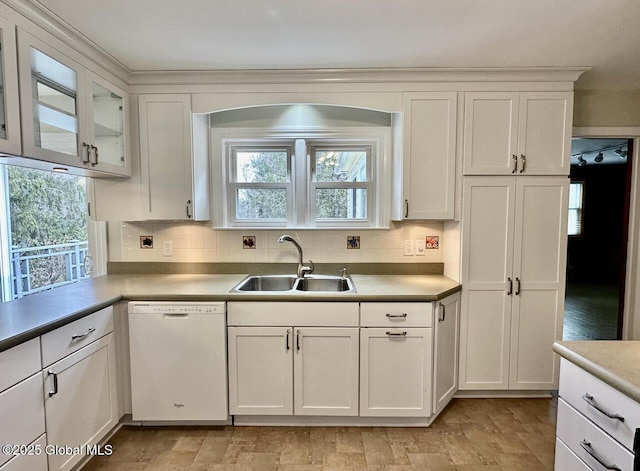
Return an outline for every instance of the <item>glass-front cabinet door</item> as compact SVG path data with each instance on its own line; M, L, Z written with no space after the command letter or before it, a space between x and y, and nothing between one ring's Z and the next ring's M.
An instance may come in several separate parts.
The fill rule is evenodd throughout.
M23 137L23 149L25 156L39 158L53 162L74 166L89 165L90 149L87 145L82 145L81 127L84 119L83 99L84 89L84 68L42 41L19 29L19 53L21 112Z
M18 81L15 30L15 26L4 18L0 16L0 152L15 155L19 155L21 151L18 90Z
M88 133L87 137L90 148L89 165L99 170L126 175L130 173L127 151L128 147L127 138L128 94L124 91L89 71L86 70L88 99Z

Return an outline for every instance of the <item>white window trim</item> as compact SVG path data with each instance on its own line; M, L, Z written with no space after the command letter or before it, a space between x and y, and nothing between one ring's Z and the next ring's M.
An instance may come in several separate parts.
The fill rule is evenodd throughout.
M211 130L211 151L212 195L213 201L212 228L217 229L236 229L240 228L253 229L275 228L288 229L377 229L390 227L392 167L391 162L391 129L386 127L356 127L340 129L325 129L309 128L297 129L247 128L213 128ZM293 197L296 204L293 217L286 221L234 221L235 212L231 212L233 193L230 192L228 181L229 172L227 154L228 146L238 143L255 142L270 142L274 144L300 139L316 144L319 140L323 141L322 148L330 143L353 146L368 143L373 144L372 160L374 164L371 173L372 194L367 196L370 213L369 220L314 221L310 218L311 184L306 184L304 188L296 187L301 180L295 176L301 171L310 178L310 159L293 159L291 171Z

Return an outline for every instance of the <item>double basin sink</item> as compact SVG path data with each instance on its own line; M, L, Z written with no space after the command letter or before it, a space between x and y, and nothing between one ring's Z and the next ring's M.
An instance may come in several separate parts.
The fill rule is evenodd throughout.
M355 286L352 280L348 277L321 275L308 275L302 278L292 275L250 275L233 288L231 292L248 292L252 293L267 292L287 292L291 293L300 292L355 292Z

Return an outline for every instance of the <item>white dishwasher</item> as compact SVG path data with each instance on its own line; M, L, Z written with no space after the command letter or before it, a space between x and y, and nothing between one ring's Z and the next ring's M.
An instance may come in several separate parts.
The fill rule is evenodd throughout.
M226 341L225 302L130 302L128 306L130 343L132 400L132 420L137 421L162 422L207 422L228 421L227 392Z

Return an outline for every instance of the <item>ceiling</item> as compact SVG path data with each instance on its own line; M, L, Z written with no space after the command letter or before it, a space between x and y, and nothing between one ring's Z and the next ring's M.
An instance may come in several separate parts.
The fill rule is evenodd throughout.
M622 164L627 163L628 147L628 139L609 139L587 138L573 138L571 145L571 165L579 165L583 162L581 166L591 165ZM598 158L599 162L596 159L601 152L602 154L601 158Z
M218 0L54 0L30 0L47 8L132 71L250 69L367 68L414 68L591 66L593 70L584 74L577 84L578 89L636 89L640 87L640 0L449 0L267 0L222 1Z

